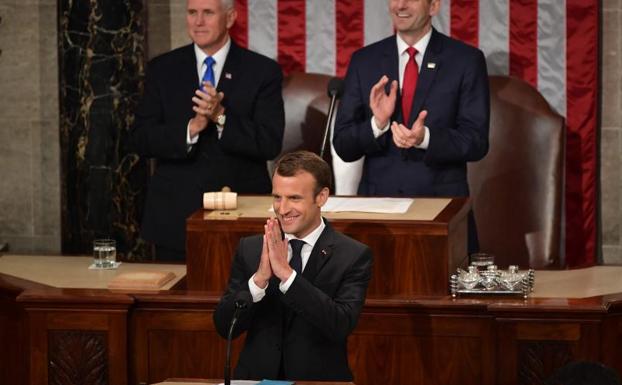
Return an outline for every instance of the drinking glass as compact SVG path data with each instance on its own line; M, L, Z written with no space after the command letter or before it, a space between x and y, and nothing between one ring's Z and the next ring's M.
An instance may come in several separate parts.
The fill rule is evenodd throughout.
M470 264L474 266L482 267L485 269L487 266L494 265L494 255L486 253L474 253L470 255Z
M93 242L93 253L94 263L95 267L102 268L109 268L114 267L116 260L116 241L113 239L95 239Z

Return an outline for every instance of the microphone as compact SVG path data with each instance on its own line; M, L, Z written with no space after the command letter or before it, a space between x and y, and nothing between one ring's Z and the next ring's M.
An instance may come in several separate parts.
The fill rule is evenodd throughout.
M338 77L334 77L330 79L327 88L327 93L331 100L330 101L329 110L325 129L323 137L322 146L320 152L320 157L323 158L328 136L333 118L336 101L342 96L344 89L344 80Z
M327 87L328 96L331 97L336 96L337 99L341 97L343 93L344 89L344 82L342 78L336 77L334 77L330 79L330 80Z
M250 303L252 303L252 297L250 292L242 290L237 293L236 294L234 302L235 306L235 310L231 322L230 326L227 340L226 355L226 360L224 370L224 385L231 385L231 370L230 366L231 362L231 349L232 337L234 329L239 317L243 310L247 309Z

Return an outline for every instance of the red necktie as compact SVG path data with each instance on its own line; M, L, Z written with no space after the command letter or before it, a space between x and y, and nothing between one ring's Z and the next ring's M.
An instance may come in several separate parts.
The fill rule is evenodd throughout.
M416 88L418 77L418 66L415 57L417 50L413 47L409 47L407 51L409 58L404 71L404 74L402 90L402 107L403 123L409 128L408 126L410 118L411 110Z

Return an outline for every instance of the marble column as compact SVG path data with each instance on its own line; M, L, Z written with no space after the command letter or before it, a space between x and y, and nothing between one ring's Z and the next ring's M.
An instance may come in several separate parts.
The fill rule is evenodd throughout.
M150 257L149 249L138 237L140 219L142 212L148 168L144 161L132 152L129 134L135 108L140 97L144 65L144 14L143 0L59 0L59 50L62 199L62 248L64 253L90 253L93 237L111 237L117 240L118 257L128 260L141 260Z

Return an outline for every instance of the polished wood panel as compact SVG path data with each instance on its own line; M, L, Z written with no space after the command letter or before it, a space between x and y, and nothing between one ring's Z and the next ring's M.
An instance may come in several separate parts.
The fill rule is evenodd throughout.
M30 375L24 363L28 362L29 356L24 342L28 339L27 328L24 321L25 315L22 308L15 303L15 298L8 293L0 290L0 344L3 346L0 349L0 384L7 384L24 385L28 384Z
M18 342L25 346L28 358L21 367L29 372L29 384L59 384L70 383L126 385L128 369L127 342L127 321L128 311L133 300L129 295L112 293L106 290L96 290L38 288L30 290L25 290L14 299L20 308L21 320L27 327L27 337ZM71 373L78 382L66 377L66 373ZM64 346L66 350L59 350L59 345Z
M211 297L208 307L203 299L199 297L197 303L184 298L182 308L177 308L180 296L169 296L165 298L157 298L155 303L150 300L155 298L137 296L135 309L131 316L132 352L132 369L130 375L130 384L160 382L173 377L198 377L202 378L223 376L224 359L226 350L226 340L217 334L212 320L213 308L217 299L216 295ZM232 362L236 362L243 343L243 338L239 338L234 341L232 349Z
M452 200L433 221L395 220L371 220L333 219L329 222L337 230L368 245L374 253L374 269L368 292L371 295L444 295L448 293L448 280L450 273L466 261L467 218L469 204L467 198L457 198ZM204 290L221 292L225 290L230 271L232 258L240 238L263 232L264 218L238 218L234 220L211 219L206 216L207 211L201 209L193 214L187 221L187 288L193 290Z
M349 339L349 361L355 377L354 382L359 385L390 384L495 384L505 385L540 384L553 371L568 362L576 360L600 361L620 371L622 363L622 294L579 299L547 298L451 298L447 296L369 296L356 329ZM221 293L198 291L168 291L149 293L114 293L107 290L90 290L45 288L29 282L6 278L0 273L0 334L3 344L0 354L0 384L37 384L64 383L57 380L64 371L88 368L93 356L105 357L105 374L94 369L84 373L96 373L80 382L85 385L100 384L103 379L112 385L152 383L172 378L222 378L226 341L215 333L212 316ZM66 361L67 369L49 363L62 356L61 346L68 346L74 360ZM94 337L105 335L105 354L102 347L93 350ZM241 338L234 343L234 363L243 343Z
M578 360L595 361L600 361L599 345L602 323L596 320L585 319L572 322L567 322L563 320L513 320L498 320L497 335L497 354L501 357L508 352L512 353L511 359L499 360L499 367L497 383L502 384L544 384L545 379L549 377L554 370L570 362Z
M382 383L393 384L493 384L489 363L494 359L491 349L490 331L492 330L492 319L488 317L447 315L411 314L371 314L366 312L362 316L356 331L350 339L349 352L350 361L355 373L355 382L362 384Z

